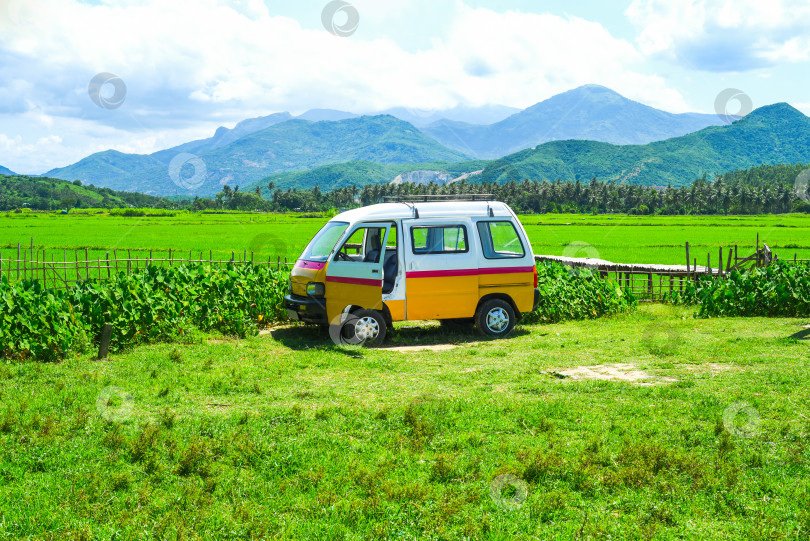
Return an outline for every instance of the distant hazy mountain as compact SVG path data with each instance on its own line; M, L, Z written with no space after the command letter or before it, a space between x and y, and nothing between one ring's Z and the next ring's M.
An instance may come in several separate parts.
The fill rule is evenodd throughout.
M475 108L461 106L449 110L424 113L408 109L393 109L393 116L358 117L354 113L328 109L313 109L296 118L286 112L245 120L230 129L221 126L210 138L193 141L148 155L125 154L111 150L91 155L72 165L47 172L47 176L69 180L79 179L86 182L121 190L132 190L164 195L190 192L176 186L168 176L168 166L180 153L199 156L205 163L208 182L193 193L201 195L216 193L224 183L244 185L275 173L306 170L329 164L340 164L350 161L364 161L382 164L403 164L423 162L454 162L471 157L498 157L551 140L564 139L587 139L617 143L645 143L687 133L722 121L714 115L686 114L674 115L631 101L604 87L589 85L556 96L523 111L498 105ZM405 120L431 124L420 132ZM372 182L379 181L383 172L377 167ZM340 168L342 174L350 174L350 169ZM341 178L340 182L354 182L349 178ZM474 124L499 120L487 125ZM317 177L308 174L307 182ZM396 175L408 171L397 169Z
M108 151L92 155L68 167L48 172L48 176L69 180L78 179L100 186L158 195L188 194L211 195L221 191L223 184L244 186L271 174L291 170L303 170L331 163L339 163L354 160L364 160L387 164L415 162L458 161L468 158L464 154L444 147L409 124L390 116L376 116L334 121L311 122L304 120L289 120L249 134L219 148L210 143L194 152L205 165L205 180L191 191L172 179L166 161L168 151L163 151L163 161L155 156L129 155L114 151Z
M475 125L486 125L496 123L522 110L501 105L488 105L480 107L458 106L451 109L434 111L430 110L425 111L417 109L411 109L399 107L386 110L375 114L389 114L421 128L442 120L462 122Z
M723 122L718 116L694 113L674 114L659 110L628 99L609 89L598 85L586 85L548 99L492 125L480 126L449 120L441 120L423 128L425 132L447 146L478 157L495 158L550 141L576 139L606 142L616 144L643 144L687 134Z
M0 174L5 175L15 175L17 174L13 172L7 168L2 166L0 166Z
M319 121L337 121L360 117L360 115L348 112L338 110L326 109L312 109L294 118L316 122Z
M284 112L241 121L232 129L221 127L217 129L213 137L206 139L189 142L175 147L154 153L150 156L168 165L174 157L181 153L201 154L227 145L241 138L274 125L293 119L289 113Z
M317 168L304 173L292 172L264 179L264 183L272 180L280 187L299 186L309 188L317 184L323 192L345 185L348 180L360 185L376 182L389 182L402 173L422 170L443 171L455 177L483 169L482 173L470 178L468 182L504 182L530 179L539 181L572 180L579 179L586 182L595 177L602 181L659 186L684 186L705 174L710 180L716 174L767 164L809 163L810 159L810 119L788 104L780 103L758 109L733 124L706 128L695 133L643 145L615 145L601 142L577 140L554 141L495 160L480 160L447 164L402 164L394 168L376 167L372 164L346 163Z

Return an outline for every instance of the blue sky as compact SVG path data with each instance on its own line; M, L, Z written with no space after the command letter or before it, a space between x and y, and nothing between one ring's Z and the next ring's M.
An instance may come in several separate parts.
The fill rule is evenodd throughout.
M524 108L558 93L588 83L602 84L645 104L673 112L714 112L716 96L729 87L741 90L756 107L785 100L810 115L810 2L799 0L760 2L749 0L629 0L615 1L355 0L334 15L331 34L322 22L327 0L273 0L0 0L0 164L21 173L38 174L110 148L125 152L146 153L210 135L220 125L231 127L239 120L280 111L302 112L310 108L332 108L364 113L400 106L423 111L465 105L500 104ZM92 102L87 84L99 73L113 73L127 86L123 102L115 108ZM336 35L348 20L352 9L360 21L347 36ZM104 85L100 92L109 97L113 85Z

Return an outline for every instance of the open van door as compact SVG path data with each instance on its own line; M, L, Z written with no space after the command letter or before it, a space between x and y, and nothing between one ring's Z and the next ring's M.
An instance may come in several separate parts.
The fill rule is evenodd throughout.
M359 306L365 309L382 311L383 305L382 297L384 252L391 223L363 223L355 225L338 249L331 256L326 272L325 294L327 307L327 316L331 324L338 324L341 313L349 306Z

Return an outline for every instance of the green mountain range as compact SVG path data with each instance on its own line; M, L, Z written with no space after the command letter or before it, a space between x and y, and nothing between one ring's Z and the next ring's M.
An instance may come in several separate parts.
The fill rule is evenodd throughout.
M643 145L615 145L601 142L577 140L553 141L494 160L486 161L479 160L449 164L426 163L401 165L395 168L382 168L372 164L357 162L329 165L312 170L271 176L261 181L262 186L272 181L280 188L310 188L316 185L323 191L353 183L358 185L391 181L397 175L408 171L429 170L448 173L455 178L465 173L482 172L469 177L469 182L506 182L510 180L589 180L595 177L601 180L651 186L685 186L705 174L711 178L716 174L768 164L810 162L810 119L788 104L780 103L758 109L730 125L711 127L686 135Z
M272 174L310 170L323 165L362 161L383 165L441 161L453 162L474 157L498 157L551 140L584 139L620 144L649 142L687 133L722 122L716 115L691 114L675 115L634 102L604 87L589 85L552 97L523 111L501 106L468 107L462 106L443 111L422 111L400 108L390 109L391 115L360 116L349 112L325 109L314 109L296 117L286 112L244 120L231 129L220 127L212 137L186 143L148 155L126 154L111 150L91 155L70 166L49 171L44 175L69 180L77 179L100 186L164 195L210 195L219 191L224 184L244 186ZM377 172L367 177L369 182L376 182L400 168L366 166ZM193 156L199 157L171 177L168 167ZM196 181L204 172L206 177L200 186ZM488 125L477 123L496 121Z
M659 110L628 99L609 89L598 85L586 85L555 96L491 125L476 125L448 120L441 120L425 127L423 131L446 146L480 158L496 158L550 141L575 139L597 141L615 144L645 144L691 133L712 125L720 125L724 123L720 116L694 113L674 114Z
M468 158L465 154L446 148L411 125L386 114L382 116L353 118L337 121L312 122L300 119L282 121L221 146L206 142L203 147L177 147L184 151L195 150L205 167L181 169L181 178L171 176L167 162L170 154L165 151L151 155L132 155L111 151L94 154L68 167L51 171L46 175L67 180L78 179L110 188L159 195L212 195L220 191L225 184L243 186L273 173L296 170L305 170L327 164L358 160L373 161L379 163L415 163L439 161L458 161ZM201 178L203 183L183 182L198 173Z

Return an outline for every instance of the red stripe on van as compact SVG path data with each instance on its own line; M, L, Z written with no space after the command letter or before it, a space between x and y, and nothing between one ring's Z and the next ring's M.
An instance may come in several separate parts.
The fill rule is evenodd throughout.
M357 278L341 277L327 276L325 281L336 283L369 286L382 287L382 280L366 279Z
M315 262L303 260L298 260L295 265L296 268L309 269L318 270L322 270L326 266L326 262Z
M525 273L533 272L534 267L499 267L497 268L465 269L461 270L414 271L406 273L406 278L432 278L447 277L470 276L502 274Z

